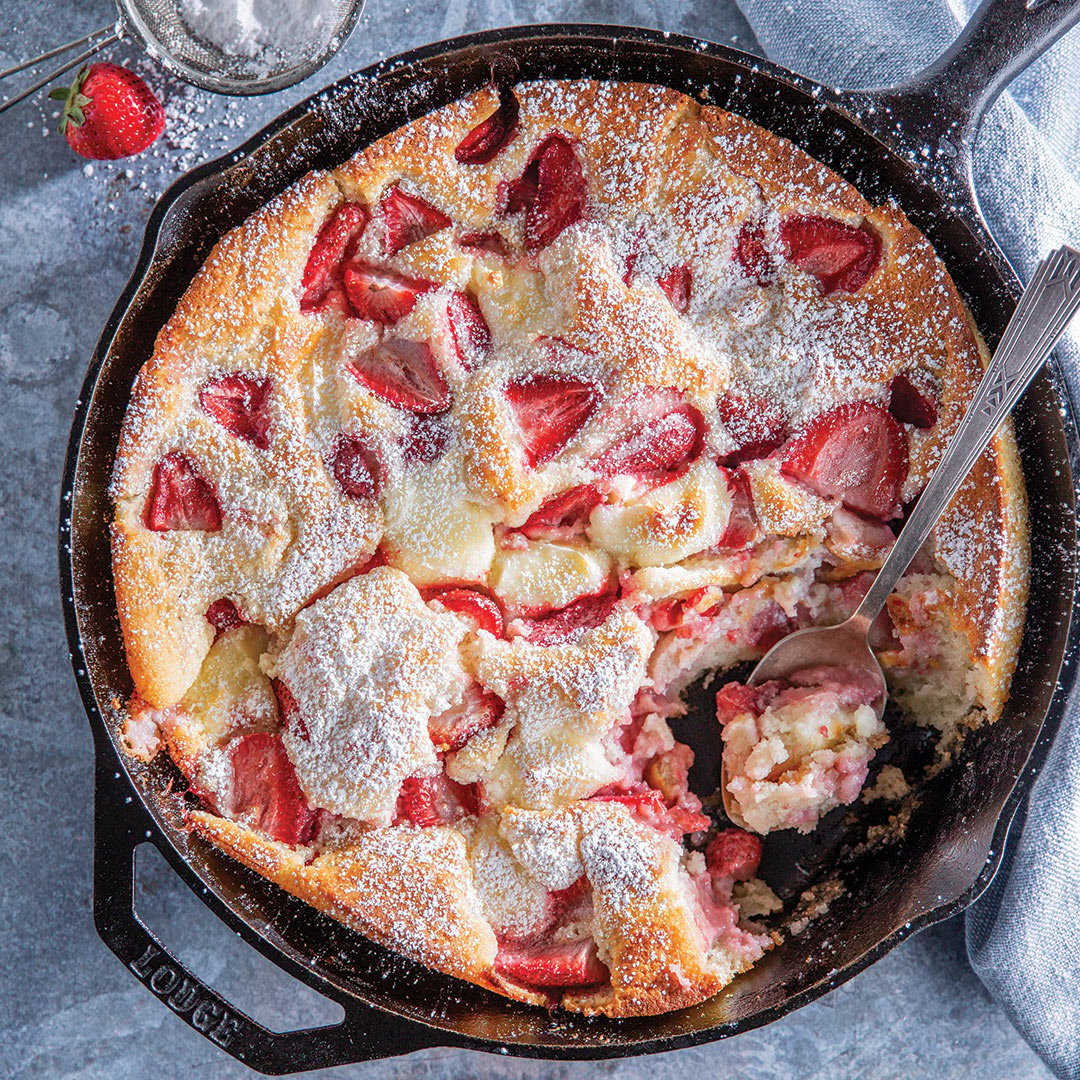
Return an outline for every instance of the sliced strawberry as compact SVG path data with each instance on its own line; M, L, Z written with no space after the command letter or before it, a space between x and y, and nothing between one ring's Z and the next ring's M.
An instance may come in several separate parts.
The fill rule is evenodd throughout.
M362 235L370 216L365 206L357 203L346 202L340 205L322 226L307 260L301 283L303 291L300 301L300 311L309 314L334 309L345 311L346 305L341 284L343 264L355 242Z
M592 888L587 876L583 875L566 888L549 892L547 899L548 916L546 926L557 927L578 920L592 905Z
M569 538L584 532L593 509L601 503L603 496L593 484L579 486L548 498L522 525L520 531L530 539L544 539Z
M368 500L376 498L381 486L381 468L377 457L371 447L362 439L350 436L341 436L338 440L330 465L331 470L342 491L352 499Z
M709 825L709 819L700 813L678 806L668 807L661 792L643 785L636 790L624 791L602 791L591 796L591 800L618 803L627 806L643 823L678 840L685 834L706 829Z
M379 398L398 408L417 413L441 413L450 407L451 396L446 382L438 368L434 354L428 343L396 338L382 338L347 364L347 371Z
M384 193L380 204L386 228L385 253L390 256L413 244L450 226L453 222L447 215L417 196L403 191L399 184L395 184Z
M717 409L722 422L736 443L736 448L723 456L720 463L726 466L734 466L749 460L766 456L783 443L787 436L787 424L785 412L780 405L755 395L736 391L727 391L720 396L717 402Z
M203 411L237 438L251 443L259 449L266 449L269 445L269 397L271 386L270 379L235 373L210 379L199 391L199 402Z
M484 629L499 639L505 634L505 621L501 607L491 595L474 588L459 586L435 586L422 589L421 593L425 601L436 601L449 611L463 614L475 621L479 629Z
M800 619L796 616L789 616L782 606L771 600L755 611L742 627L742 636L748 646L764 653L789 634L800 627Z
M215 532L221 528L222 520L220 506L212 487L197 471L193 463L181 453L171 451L154 466L150 492L145 511L146 527L153 531L185 530Z
M537 250L547 246L566 228L581 219L584 213L587 189L581 165L573 146L565 136L553 133L540 143L521 177L508 183L503 190L505 213L525 210L524 238L526 250Z
M345 269L343 279L351 314L357 318L388 326L396 324L412 311L420 295L438 288L438 283L426 279L409 277L390 269L359 261L353 261Z
M456 290L447 301L446 311L449 334L458 361L466 371L472 371L479 367L489 355L492 347L491 333L477 300L471 293Z
M536 199L539 181L539 170L538 161L534 158L528 164L522 175L516 179L500 182L497 190L497 194L503 213L509 215L528 210Z
M725 530L716 545L720 550L741 550L757 539L760 533L754 507L749 478L743 469L730 470L720 466L727 482L731 499L728 521Z
M735 881L746 881L756 876L762 853L762 844L760 838L742 829L732 827L720 831L706 848L706 862L710 875L715 878L729 878Z
M764 244L764 230L761 223L745 221L742 226L735 242L735 257L746 276L760 285L770 284L774 271L772 260Z
M685 835L707 829L711 823L709 818L698 811L690 809L684 806L677 805L666 808L672 836L677 839Z
M400 444L403 458L406 464L430 464L442 456L453 434L451 425L446 414L413 414L407 417L405 433L401 436Z
M410 777L403 781L396 809L395 825L406 821L418 827L429 827L448 824L477 812L477 800L474 785L460 785L442 773L432 777Z
M455 160L463 164L484 164L491 161L511 140L518 129L519 115L519 101L510 87L499 87L499 104L496 110L476 126L463 138L454 151Z
M548 646L562 642L576 632L593 629L604 622L613 608L617 598L615 593L608 593L580 597L565 607L533 619L528 629L527 640L533 644Z
M491 231L489 232L470 232L459 235L457 239L460 246L469 250L494 254L503 258L508 258L512 253L511 247L504 237L497 232Z
M438 751L453 751L459 749L475 735L498 724L505 712L505 703L496 695L475 683L467 690L461 703L442 714L429 718L428 728L431 739Z
M780 225L780 236L787 258L805 272L817 279L825 296L837 291L853 293L863 286L878 268L881 254L881 241L878 234L865 225L855 227L831 218L796 214L783 219Z
M698 409L682 400L675 390L642 390L624 402L625 411L637 421L635 426L600 455L592 464L602 476L628 475L662 484L673 479L701 454L704 441L704 418Z
M211 603L205 613L205 617L215 629L217 636L240 625L245 625L247 621L242 616L231 599L224 597Z
M737 717L748 712L757 715L759 711L758 704L758 695L755 689L737 682L730 682L721 687L716 696L717 720L721 727Z
M597 384L560 374L535 375L507 385L506 394L521 430L523 446L528 464L533 467L542 465L558 454L588 420L598 407L602 394Z
M890 384L889 412L899 421L921 429L929 429L938 422L938 408L933 396L929 391L919 387L907 373L901 372L894 377Z
M275 679L272 683L278 709L278 713L282 727L288 732L295 735L305 741L309 740L310 736L306 723L294 696L285 683L279 679Z
M674 599L655 604L649 614L649 622L659 633L674 630L685 625L687 605L682 600Z
M664 275L658 279L657 283L677 313L684 314L688 311L691 297L692 279L692 271L687 263L674 266Z
M273 839L286 844L304 844L311 840L318 816L308 805L297 779L295 771L279 735L262 732L239 737L232 743L229 751L233 778L228 816L249 822Z
M605 983L609 978L609 971L599 958L595 942L591 938L576 941L535 944L519 942L501 942L494 963L495 971L527 986L549 988L586 987Z
M884 407L868 402L848 402L818 416L796 435L786 450L781 468L784 474L805 484L822 497L840 499L847 508L881 520L897 517L901 508L901 490L908 471L907 441L903 430Z
M432 778L410 777L403 781L397 804L396 820L403 820L419 827L428 827L443 824L436 802L436 793Z

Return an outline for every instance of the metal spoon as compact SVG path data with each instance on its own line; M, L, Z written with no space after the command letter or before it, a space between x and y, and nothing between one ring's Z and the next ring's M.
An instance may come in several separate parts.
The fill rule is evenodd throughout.
M868 643L868 632L893 589L930 534L983 450L1049 355L1080 304L1080 252L1063 246L1042 262L1022 296L969 407L934 472L865 597L850 618L835 626L805 628L782 639L763 656L747 681L752 687L803 669L828 665L862 669L881 687L876 704L879 719L884 712L887 690L883 672ZM728 792L726 770L721 766L721 792L726 813L736 825L745 826Z

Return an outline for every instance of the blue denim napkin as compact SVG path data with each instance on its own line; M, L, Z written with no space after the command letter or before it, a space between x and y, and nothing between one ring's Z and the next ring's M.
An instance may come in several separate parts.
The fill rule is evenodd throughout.
M1070 698L1065 721L1027 803L1013 823L1001 868L990 888L965 916L969 961L991 994L1000 1002L1016 1027L1058 1077L1080 1079L1080 686ZM975 152L976 184L983 210L995 236L1022 277L1030 276L1040 258L1061 243L1080 244L1080 30L1072 31L1012 84L984 120ZM767 56L780 64L833 85L854 88L895 83L912 74L945 50L977 2L970 0L737 0ZM1056 353L1073 401L1080 402L1080 334L1075 326Z

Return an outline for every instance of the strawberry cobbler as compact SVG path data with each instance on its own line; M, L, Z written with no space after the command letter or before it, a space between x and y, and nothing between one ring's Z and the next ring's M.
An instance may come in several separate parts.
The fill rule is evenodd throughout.
M812 670L750 690L731 679L792 629L844 619L864 595L979 380L986 353L950 278L928 243L895 205L870 206L851 185L792 145L744 119L659 86L578 81L485 88L393 132L331 172L312 172L219 241L165 325L132 391L114 471L113 572L133 690L122 721L125 746L143 761L166 748L187 783L178 798L196 836L397 954L519 1001L618 1018L667 1012L713 996L783 939L785 904L757 874L765 833L812 829L822 815L855 799L897 723L935 728L941 750L1002 711L1017 653L1027 585L1026 502L1011 430L1003 428L889 602L871 636L898 709L887 730L861 682L847 669ZM694 751L674 736L691 690L715 678L730 819L720 809L719 775L690 789Z

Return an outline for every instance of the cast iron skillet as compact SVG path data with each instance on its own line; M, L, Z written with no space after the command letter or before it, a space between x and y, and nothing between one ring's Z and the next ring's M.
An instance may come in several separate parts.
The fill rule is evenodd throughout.
M965 907L986 887L998 864L1009 823L1061 718L1065 686L1072 677L1070 615L1076 582L1072 469L1076 454L1072 420L1047 376L1035 381L1017 411L1017 428L1032 506L1034 575L1027 627L1010 706L1000 722L969 739L959 760L925 786L903 841L872 856L860 853L847 818L801 842L802 877L792 877L782 851L771 869L789 896L837 872L847 888L823 916L710 1001L676 1014L618 1022L548 1014L425 970L366 941L184 833L178 799L160 797L175 773L167 762L141 767L118 752L114 708L130 690L113 595L106 524L112 513L105 489L133 377L151 352L155 335L216 239L308 169L336 165L364 144L486 82L493 63L515 65L520 78L585 77L663 83L731 109L794 141L850 179L873 203L895 197L940 252L991 345L997 341L1018 294L1018 281L986 230L970 185L970 148L980 116L1008 80L1080 19L1080 0L989 0L947 54L905 86L874 92L837 92L730 48L656 32L615 26L540 26L482 33L422 48L362 71L295 107L231 156L198 169L174 185L151 215L140 260L101 337L78 403L67 454L60 528L61 585L73 664L96 744L95 922L103 940L170 1008L237 1058L270 1074L317 1068L445 1045L538 1057L597 1058L663 1051L728 1036L774 1020L848 979L910 934ZM281 967L345 1006L346 1020L335 1026L276 1035L240 1013L176 960L149 932L133 909L133 856L145 841L158 847L185 881L231 928Z

